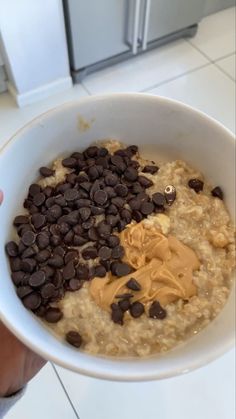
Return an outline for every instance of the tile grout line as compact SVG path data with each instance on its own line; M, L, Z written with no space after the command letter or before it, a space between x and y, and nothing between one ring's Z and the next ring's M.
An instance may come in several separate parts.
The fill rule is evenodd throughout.
M73 403L70 398L68 393L60 376L58 372L53 363L51 363L53 369L63 389L71 407L73 410L75 414L77 419L81 419L80 418L76 409L75 408Z
M202 65L191 70L185 71L187 72L182 73L177 76L170 78L164 81L148 87L140 91L141 92L148 92L148 91L159 87L173 81L178 79L189 74L194 73L194 72L206 67L212 64L209 62Z
M217 61L219 61L230 56L235 54L235 52L228 54L225 55L216 59L217 60L213 60L199 48L190 41L191 40L186 39L189 44L193 47L207 59L209 60L210 64L213 64L218 69L232 81L235 82L235 80L227 73L218 65L217 66Z

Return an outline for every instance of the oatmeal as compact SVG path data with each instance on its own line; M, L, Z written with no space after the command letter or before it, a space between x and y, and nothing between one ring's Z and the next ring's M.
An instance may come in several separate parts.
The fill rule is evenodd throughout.
M235 253L234 230L228 213L223 201L223 192L219 186L212 188L200 173L183 161L161 162L156 163L146 160L140 155L136 146L124 147L118 140L102 141L82 152L76 152L64 159L58 159L49 167L40 168L41 178L29 188L29 194L24 204L26 214L15 217L14 223L20 240L12 241L6 245L12 272L12 279L25 307L33 311L56 335L75 347L94 354L121 356L146 356L171 349L208 325L222 309L229 295L231 287L231 274L235 266Z

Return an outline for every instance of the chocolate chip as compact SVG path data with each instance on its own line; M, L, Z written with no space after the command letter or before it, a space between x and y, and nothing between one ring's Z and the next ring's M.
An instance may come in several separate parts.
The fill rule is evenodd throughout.
M84 154L84 156L91 158L96 157L98 153L99 149L97 146L91 146L89 147L85 150L83 154Z
M102 221L98 224L97 229L97 231L99 235L101 238L105 238L106 239L111 233L111 226L106 223L103 221Z
M112 174L107 174L104 179L107 186L111 186L111 187L115 186L118 182L118 176L115 174L110 173Z
M88 207L83 207L79 209L79 213L82 220L84 221L88 220L89 216L90 218L91 213L91 209Z
M46 311L45 316L45 320L50 323L57 323L63 316L63 315L62 311L58 308L51 307Z
M82 338L80 334L78 332L71 330L66 335L66 341L73 346L77 348L79 348L81 346L82 342Z
M153 184L153 182L149 179L144 176L140 176L139 175L138 180L141 186L143 186L145 189L151 187Z
M108 197L106 192L103 190L99 190L94 193L94 201L99 205L104 205L107 201Z
M25 275L26 274L22 271L18 271L16 272L12 272L11 277L14 284L14 285L19 286L22 282L23 279Z
M6 251L8 255L8 256L15 257L18 255L18 245L13 241L11 241L6 244Z
M138 198L134 198L129 201L129 205L132 210L139 210L141 206L141 200L138 199Z
M80 198L82 199L78 199L76 202L76 204L77 208L88 207L90 207L92 203L91 200L87 199Z
M56 220L60 217L61 217L62 213L62 208L57 204L55 204L51 206L49 210L50 215Z
M32 215L32 223L36 229L38 229L42 227L46 224L46 217L44 215L36 213Z
M143 217L140 211L136 210L135 209L132 213L132 218L138 223L142 221Z
M35 195L34 194L33 200L33 204L38 207L42 205L44 202L46 198L46 195L45 197L44 193L41 192L39 193Z
M43 193L44 193L46 197L50 197L52 196L54 191L53 187L47 186L43 189Z
M113 322L118 324L123 325L123 319L124 313L118 304L113 303L112 305L111 303L111 318L113 321Z
M108 214L106 217L106 223L113 227L115 227L120 219L119 215L118 214L116 215Z
M92 183L88 182L84 182L80 183L81 188L83 188L86 192L90 193L89 192L92 186Z
M30 286L26 285L27 286L22 286L18 287L17 292L18 297L21 299L22 299L33 292L33 290Z
M79 290L82 286L82 282L79 279L73 278L69 281L69 288L71 291L75 291Z
M141 183L136 182L134 184L133 182L132 189L132 193L134 194L138 194L142 192L143 192L144 189L143 188L140 184Z
M73 245L76 246L80 246L86 243L87 242L86 238L80 236L76 234L73 237Z
M118 245L112 249L112 258L115 259L120 259L124 256L125 252L123 246Z
M29 220L28 216L20 215L21 216L16 216L13 223L16 226L18 226L22 224L26 224L30 221Z
M138 172L136 168L135 170L135 168L131 166L129 167L125 170L124 175L125 179L127 179L127 180L132 182L136 181L138 177Z
M66 264L71 261L77 260L79 255L77 251L75 250L71 250L67 252L64 258L65 264Z
M128 224L132 221L132 216L131 212L127 209L122 209L120 213L121 218L125 220Z
M105 212L104 208L99 207L95 206L91 206L91 211L92 215L99 215L104 213Z
M211 192L212 196L216 197L222 200L223 200L224 196L222 189L218 186L214 188L214 190L213 188Z
M66 175L66 181L70 183L70 184L74 186L76 184L77 180L77 175L74 173L70 173Z
M54 296L55 290L55 285L51 283L46 283L48 284L43 285L40 291L41 292L41 296L45 299L48 299Z
M66 158L62 160L62 164L64 167L71 168L75 168L77 163L77 160L75 158L71 157L70 158Z
M39 210L36 206L32 204L29 209L29 213L32 215L38 213L39 211Z
M98 253L98 257L102 260L107 260L111 258L111 254L112 252L110 248L106 246L102 246L99 250Z
M106 275L106 268L104 266L100 265L99 265L95 267L95 276L98 277L105 277Z
M65 244L69 245L73 243L74 234L73 230L71 230L64 236L64 240L63 238ZM82 237L81 239L83 239ZM83 242L82 244L84 244ZM84 243L84 240L83 241ZM86 240L85 241L86 243Z
M62 267L64 264L63 258L60 256L56 254L57 255L55 255L48 259L47 264L48 262L48 265L53 267L58 268Z
M176 198L176 189L173 185L170 185L166 186L166 187L164 191L166 201L168 205L172 205Z
M93 241L97 241L99 238L96 230L95 227L91 227L88 231L88 236L89 240Z
M107 239L108 246L112 248L114 248L119 245L120 241L119 237L115 235L110 235Z
M127 309L128 311L131 305L129 298L125 298L121 300L118 303L119 306L123 312L127 311Z
M117 195L113 187L109 186L105 186L107 187L104 187L104 191L107 193L109 199L116 197Z
M55 202L55 198L54 197L50 197L46 199L45 204L46 207L49 208L53 206Z
M111 266L111 270L113 274L114 275L120 277L125 276L131 273L132 271L132 269L128 264L119 262L113 262Z
M42 249L46 248L49 244L49 235L46 233L42 232L37 235L36 242L39 248Z
M77 279L83 280L87 280L89 276L89 274L88 267L85 265L80 264L79 266L78 264L76 271L76 276L79 278Z
M62 241L60 236L58 235L52 235L50 239L50 242L52 246L56 246L60 245L61 241Z
M23 301L22 299L24 306L28 309L33 310L37 309L40 305L42 300L39 294L35 292L32 293L23 298Z
M162 307L158 301L154 301L151 305L149 309L149 317L156 319L163 319L165 318L167 314L165 309L163 308Z
M144 307L142 303L138 302L133 302L135 303L132 303L129 310L130 310L130 313L132 317L137 318L141 316L144 312Z
M193 188L195 192L198 193L203 190L204 183L199 179L195 178L189 180L188 185L192 190Z
M90 180L93 181L97 179L98 177L99 179L100 174L99 176L99 171L96 166L93 166L89 168L88 173Z
M79 193L77 189L67 189L64 194L65 200L71 202L69 201L74 201L79 198Z
M111 199L111 203L116 206L116 207L120 209L121 208L124 206L125 202L125 200L121 197L115 197Z
M142 172L146 173L155 174L159 169L159 167L157 166L146 165L143 169Z
M165 196L161 193L157 192L152 195L152 200L155 205L159 207L163 207L165 203Z
M40 270L35 272L30 276L29 281L29 285L34 288L34 287L38 287L42 286L45 282L46 278L45 272Z
M36 254L35 258L39 263L43 263L49 259L50 255L50 251L48 249L44 249L40 251Z
M25 246L30 246L35 243L36 237L35 233L32 232L32 231L28 231L23 234L21 239L22 241Z
M44 177L46 177L53 176L55 172L56 171L46 167L41 167L39 170L41 175Z
M126 284L127 288L128 288L135 291L139 291L141 290L141 286L138 281L134 278L130 278L130 279Z
M82 251L82 255L85 260L94 259L97 257L97 249L95 247L91 246L88 247Z
M138 151L138 146L134 145L131 145L129 146L125 149L133 155L135 155Z
M21 256L23 259L32 257L32 256L36 255L37 251L37 250L36 246L32 246L27 248L22 252Z
M45 273L47 279L52 277L53 276L55 271L54 270L53 268L47 265L42 267L41 266L41 271L42 269Z
M113 155L112 157L111 155L111 161L112 165L113 165L118 168L121 173L125 171L126 167L126 163L125 165L123 158L122 157L117 155Z
M84 230L88 230L93 227L94 223L95 223L95 219L92 217L90 217L86 222L85 220L82 224L82 227Z
M126 226L127 223L126 220L122 219L124 220L120 220L117 225L118 232L120 232L124 230Z
M114 188L115 191L117 195L122 197L126 197L128 193L128 187L124 184L118 183Z
M29 196L30 194L32 198L33 197L37 194L40 193L41 189L40 185L36 184L31 184L29 188Z
M107 214L117 215L118 214L118 210L117 206L116 206L113 204L111 204L111 206L110 204L106 210Z
M77 224L79 219L79 212L80 211L76 210L71 212L67 215L66 220L66 221L69 225L73 226Z
M62 272L63 278L66 280L73 279L71 278L75 277L75 274L74 261L72 260L70 260L63 269Z
M152 202L143 202L141 206L140 210L143 215L150 215L154 210L154 206Z
M79 183L88 182L89 180L89 178L87 174L85 173L81 173L77 178L77 182Z
M26 258L22 260L21 265L21 269L25 272L29 272L29 273L33 272L34 268L35 270L36 265L36 261L34 259L28 258Z
M70 231L70 227L69 224L65 223L67 222L63 222L61 223L60 224L60 232L63 236Z
M21 264L22 266L21 259L18 257L10 257L10 263L11 269L13 272L20 271L21 269Z

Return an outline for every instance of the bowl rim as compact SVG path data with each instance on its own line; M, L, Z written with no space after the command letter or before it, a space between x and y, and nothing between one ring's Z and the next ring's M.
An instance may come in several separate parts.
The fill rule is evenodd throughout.
M204 366L229 351L234 345L234 337L233 335L210 353L206 353L203 357L197 357L197 359L182 362L180 367L175 366L175 369L170 371L161 371L153 365L151 371L150 367L146 373L143 369L141 372L127 369L127 373L123 370L121 374L119 371L119 366L127 365L128 359L114 358L112 361L109 357L107 364L103 362L99 366L99 361L107 358L83 353L83 357L85 361L85 368L82 361L80 367L76 366L69 361L67 356L63 359L54 354L48 349L38 347L30 338L26 329L20 330L14 326L14 323L8 319L7 312L3 312L0 305L0 318L13 334L31 349L40 355L44 358L72 371L76 371L85 375L96 378L117 381L144 381L168 378L189 372ZM205 113L191 106L176 100L148 93L111 93L90 96L68 102L52 108L35 117L20 128L0 147L0 160L9 149L22 135L44 119L61 112L63 109L77 106L81 107L88 102L93 102L107 100L131 99L131 100L158 101L167 104L174 105L186 111L196 114L207 122L214 125L219 129L225 132L226 136L226 141L232 141L232 145L235 146L235 137L232 131L230 130L221 123ZM152 359L154 364L155 358L154 356L150 358L142 358L132 359L131 363L137 366L141 364L145 364L145 360ZM91 359L98 361L95 368L95 361L90 367ZM112 365L116 367L112 371Z

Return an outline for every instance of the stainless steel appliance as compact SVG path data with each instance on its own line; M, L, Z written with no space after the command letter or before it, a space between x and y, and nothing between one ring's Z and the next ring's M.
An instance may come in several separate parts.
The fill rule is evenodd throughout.
M183 36L193 36L196 32L198 23L204 15L205 0L64 0L64 5L72 71L75 81L79 81L88 73L98 69L125 59Z

